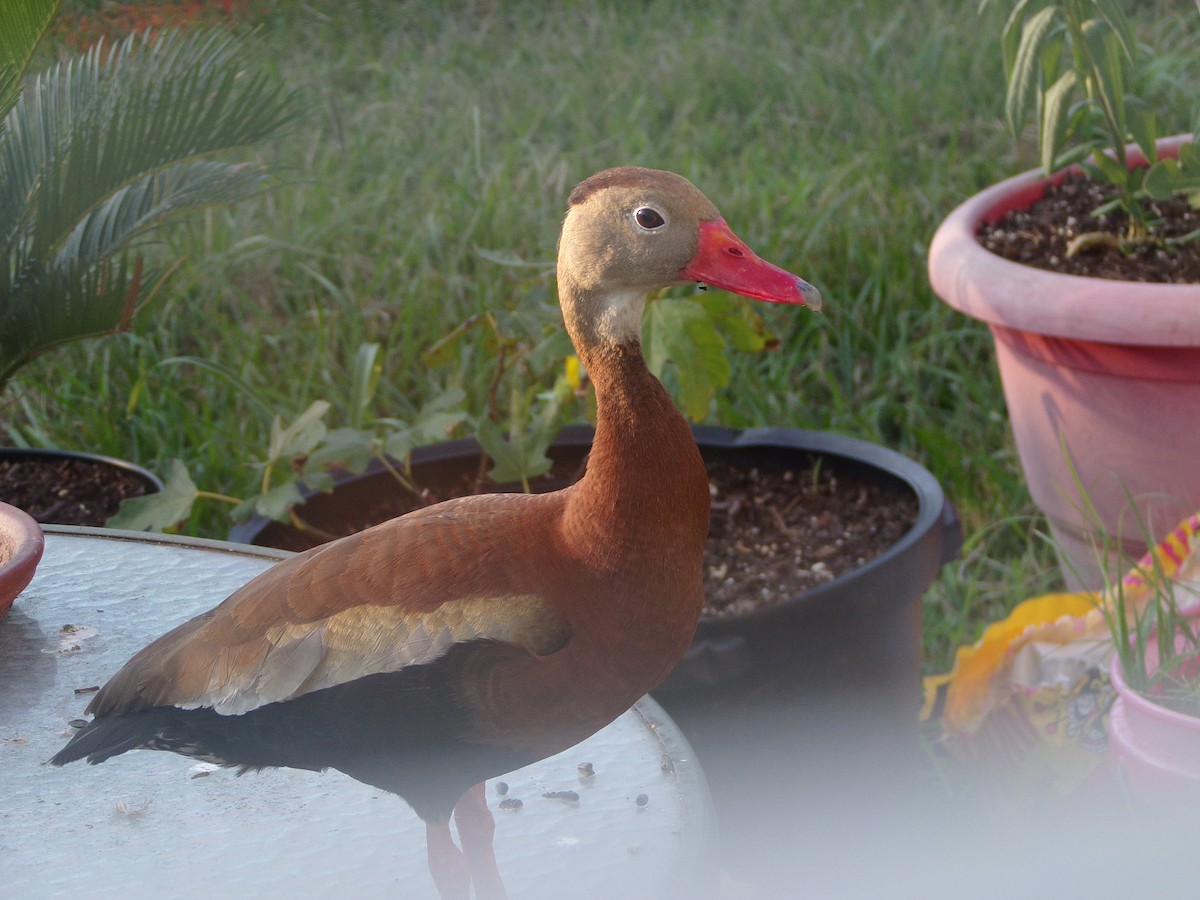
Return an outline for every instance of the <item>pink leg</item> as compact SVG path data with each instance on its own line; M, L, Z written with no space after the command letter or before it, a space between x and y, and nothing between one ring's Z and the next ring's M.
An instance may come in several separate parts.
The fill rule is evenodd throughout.
M427 822L427 858L429 869L440 897L444 900L469 900L471 875L470 870L462 853L454 844L451 836L448 822L437 824Z
M484 783L480 783L468 790L459 800L453 813L463 854L466 860L478 900L507 900L507 894L496 861L493 845L495 822L487 804Z

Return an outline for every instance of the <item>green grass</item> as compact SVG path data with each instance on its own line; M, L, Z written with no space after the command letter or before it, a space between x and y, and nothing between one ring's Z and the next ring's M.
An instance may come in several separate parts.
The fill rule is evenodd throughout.
M259 57L301 91L308 115L283 138L257 152L284 171L282 187L234 209L217 209L166 234L151 252L159 259L186 258L162 297L140 317L133 334L62 349L26 368L0 399L0 414L11 441L89 449L134 459L161 472L171 457L183 458L201 488L242 495L252 493L274 413L289 419L320 397L344 408L351 389L349 367L362 341L381 342L386 373L373 412L402 417L450 385L462 386L478 411L489 379L480 352L468 351L460 364L429 371L419 354L462 319L483 309L518 306L538 297L531 270L500 267L477 254L479 248L550 262L569 187L600 167L635 163L677 170L710 194L738 233L766 258L808 277L827 297L826 312L767 310L782 345L769 355L735 358L733 383L714 404L713 421L832 429L891 446L924 462L942 482L964 518L968 539L963 559L946 570L926 599L927 670L944 669L954 648L1017 601L1054 585L1052 557L1018 470L986 329L942 306L927 286L925 252L934 227L953 206L983 186L1035 164L1032 143L1016 146L1003 128L1003 82L997 45L1001 12L978 18L973 4L943 0L827 2L755 0L739 3L465 3L314 0L279 4L261 22ZM1186 95L1196 96L1197 70L1180 52L1158 57L1149 93L1170 99L1173 130L1183 130ZM1148 36L1168 37L1166 51L1194 45L1198 28L1184 29L1147 2L1137 7ZM226 511L213 508L194 516L190 532L223 537Z

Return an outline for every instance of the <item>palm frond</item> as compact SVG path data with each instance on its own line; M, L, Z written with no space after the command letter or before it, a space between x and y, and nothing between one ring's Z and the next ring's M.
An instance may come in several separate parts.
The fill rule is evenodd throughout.
M12 138L21 145L13 150L23 167L10 170L22 182L0 188L0 204L34 194L36 224L30 233L36 257L54 253L82 218L132 182L177 162L259 142L290 118L294 109L284 88L260 74L246 73L240 59L245 40L228 32L168 33L154 39L132 36L108 51L98 46L82 58L57 66L41 77L13 111Z
M41 40L61 4L61 0L6 0L0 36L0 118L6 115L16 101L20 93L22 79L35 49Z
M115 330L139 301L140 285L125 266L110 263L135 237L190 209L236 201L260 189L267 173L261 166L212 160L207 157L261 141L295 116L296 106L284 87L242 66L246 38L222 31L189 31L150 38L135 36L108 50L101 45L40 75L11 109L0 132L0 329L0 380L47 347L78 337ZM81 317L79 308L91 295L96 307Z
M142 265L139 257L132 262L125 258L114 264L107 260L96 266L60 270L32 265L24 266L23 277L10 285L10 291L0 308L0 387L20 368L41 353L57 345L78 339L113 333L127 328L141 291Z
M267 171L258 165L201 160L176 164L165 170L148 175L122 187L82 218L74 230L66 237L55 256L56 268L63 269L77 262L97 262L116 253L136 236L165 222L177 213L206 206L235 202L251 195L261 188L267 177Z

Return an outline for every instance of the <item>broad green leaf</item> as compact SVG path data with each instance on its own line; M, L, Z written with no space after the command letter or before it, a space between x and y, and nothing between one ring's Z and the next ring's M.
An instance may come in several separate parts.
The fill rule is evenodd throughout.
M233 522L238 523L244 522L253 517L256 513L254 499L250 499L236 506L230 513L230 517Z
M548 472L552 466L552 461L544 454L548 444L540 445L527 433L521 432L505 437L497 424L485 418L478 425L476 434L481 446L493 463L490 476L496 483L503 484L517 482L527 484L528 480Z
M452 387L445 390L422 406L410 424L396 419L380 419L377 424L388 430L382 448L385 454L397 460L404 460L415 447L446 440L454 429L466 419L467 415L462 406L466 395L460 388Z
M298 483L302 483L305 487L315 491L326 492L332 491L336 484L334 476L328 470L322 469L312 469L304 472Z
M709 292L700 297L700 303L722 337L738 351L756 353L779 342L777 336L769 330L764 319L755 306L742 298L724 293Z
M1179 193L1189 193L1200 189L1200 168L1184 170L1175 159L1163 159L1148 169L1142 186L1152 198L1159 200L1167 200Z
M731 368L726 355L726 344L702 306L693 299L665 298L649 304L644 323L647 362L652 371L661 379L669 362L673 365L678 384L677 402L686 416L697 421L705 417L716 391L729 383Z
M107 527L140 531L165 531L188 518L199 492L183 463L174 458L170 463L163 490L157 493L123 500L116 514L107 521Z
M519 480L523 471L518 451L506 439L500 428L489 419L483 419L477 424L476 437L484 451L493 463L492 476L497 482L502 483Z
M408 456L421 443L415 440L413 429L406 427L388 434L383 443L383 451L389 457L396 460L405 460Z
M412 428L422 443L444 440L448 436L448 432L462 422L466 417L466 411L462 408L465 401L465 393L459 386L446 389L423 405L413 420Z
M435 412L422 415L412 426L413 435L418 445L447 440L452 431L466 419L467 415L465 409L455 411Z
M574 354L574 349L569 337L561 326L561 321L529 349L527 356L528 364L535 373L548 373L559 368L565 358Z
M249 503L235 508L232 514L235 520L250 518L250 514L258 514L282 522L288 521L288 512L293 506L303 503L303 498L294 480L279 485L267 492L254 497Z
M314 402L291 423L285 427L278 415L273 420L271 437L269 447L269 461L283 460L310 453L327 434L327 428L323 420L330 407L329 402L319 400Z
M467 418L466 411L460 407L465 395L459 388L450 388L423 406L411 423L395 419L379 419L375 424L386 430L381 447L383 454L397 460L404 460L416 447L448 439L455 428Z
M374 431L346 427L333 430L327 434L308 452L301 474L301 480L314 489L323 489L313 481L317 474L331 467L342 468L351 473L358 474L364 472L379 448Z
M1178 149L1178 160L1181 166L1190 171L1196 172L1200 172L1200 142L1193 140L1181 145Z

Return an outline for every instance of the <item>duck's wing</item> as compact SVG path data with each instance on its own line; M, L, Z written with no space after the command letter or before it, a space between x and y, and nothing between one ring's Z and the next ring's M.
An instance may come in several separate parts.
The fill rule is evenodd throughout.
M500 642L536 656L552 653L566 644L571 632L534 568L512 550L555 540L543 523L553 520L553 501L529 495L491 495L438 504L282 561L238 590L218 606L167 633L136 654L98 693L87 710L98 716L117 715L151 707L211 708L222 714L235 714L370 675L433 662L457 644L475 641Z

